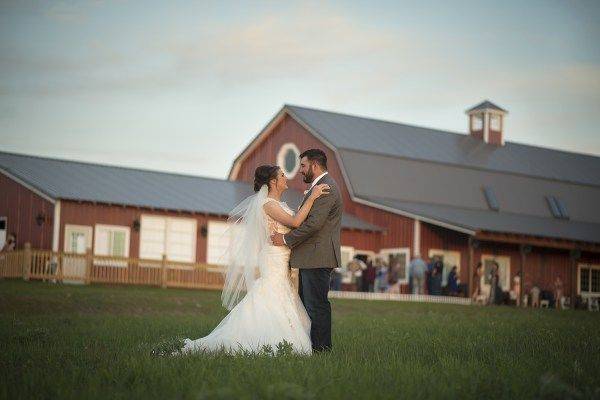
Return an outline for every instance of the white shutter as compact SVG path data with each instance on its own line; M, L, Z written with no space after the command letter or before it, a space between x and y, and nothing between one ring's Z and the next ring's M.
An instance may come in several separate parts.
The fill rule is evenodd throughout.
M227 231L228 225L226 222L214 221L209 221L208 225L207 248L207 263L217 265L225 265L226 261L224 256L229 244L229 232Z
M196 234L196 219L173 218L169 218L167 222L166 251L167 257L169 260L185 262L195 262Z
M142 216L141 220L140 235L140 258L145 259L161 259L165 249L166 218L162 217L148 216Z

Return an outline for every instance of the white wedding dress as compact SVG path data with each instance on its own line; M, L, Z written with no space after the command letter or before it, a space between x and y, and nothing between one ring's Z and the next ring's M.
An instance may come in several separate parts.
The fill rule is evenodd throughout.
M180 350L184 353L199 351L215 351L224 350L230 353L234 353L240 350L260 353L266 345L277 351L278 345L284 341L290 344L293 353L312 354L310 334L310 319L290 279L288 264L291 250L285 246L274 246L268 243L260 252L265 252L260 259L265 260L259 267L260 275L251 288L241 300L209 335L195 340L184 339L184 347ZM266 221L270 233L277 232L286 234L290 229L268 216L263 209L262 213ZM293 211L284 203L278 202L287 213L293 216ZM263 203L277 200L267 197Z

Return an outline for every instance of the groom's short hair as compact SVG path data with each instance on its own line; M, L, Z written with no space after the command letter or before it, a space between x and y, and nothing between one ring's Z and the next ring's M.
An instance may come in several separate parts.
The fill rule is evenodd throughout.
M323 150L317 149L309 149L300 154L300 159L306 157L309 161L317 163L323 170L327 170L327 157Z

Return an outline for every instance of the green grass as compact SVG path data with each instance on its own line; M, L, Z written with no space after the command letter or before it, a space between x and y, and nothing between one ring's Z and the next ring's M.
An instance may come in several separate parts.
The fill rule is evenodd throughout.
M182 337L196 338L208 334L227 312L219 306L220 293L156 288L93 286L87 287L0 280L0 397L5 398L142 398L220 399L255 398L280 399L397 398L600 398L600 314L591 312L542 310L350 300L333 300L334 352L305 357L284 353L275 357L261 356L193 355L173 358L156 355L174 348Z

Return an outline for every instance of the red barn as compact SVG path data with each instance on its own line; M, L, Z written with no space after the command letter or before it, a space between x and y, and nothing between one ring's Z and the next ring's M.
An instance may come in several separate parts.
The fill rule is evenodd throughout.
M550 291L556 277L563 279L566 295L600 296L600 158L508 142L505 138L503 121L506 111L487 101L467 111L469 122L468 135L294 106L284 106L234 162L227 180L0 152L0 247L9 231L17 234L19 246L28 241L34 248L78 252L91 248L94 254L159 260L164 253L169 260L217 264L227 238L223 237L225 216L237 202L252 193L253 170L262 163L279 164L290 178L290 189L284 198L293 208L298 204L306 187L297 173L299 152L309 148L322 148L328 155L330 173L342 188L345 208L342 235L342 247L344 262L358 254L383 257L400 265L399 277L406 291L409 258L418 252L426 258L441 256L446 271L456 264L461 281L472 287L473 266L480 261L488 268L495 261L500 266L501 286L509 291L513 278L521 273L525 290L535 285Z
M306 187L297 173L299 152L309 148L322 148L328 156L330 172L342 188L345 211L374 225L386 228L383 232L347 231L342 233L343 251L348 258L356 254L395 256L407 266L411 255L418 253L427 258L442 256L446 269L456 264L461 279L472 287L473 267L480 260L488 269L494 260L500 266L500 283L504 290L509 290L515 276L521 273L525 289L536 286L551 291L556 277L561 277L567 294L600 295L600 158L508 142L504 138L503 120L508 112L488 101L467 110L469 135L288 105L284 106L236 159L228 176L231 180L251 182L255 167L264 163L278 163L287 173L291 187L301 190ZM408 282L408 268L401 273L401 280Z
M4 152L0 152L0 249L9 233L16 234L19 249L28 241L33 248L74 253L84 253L89 249L96 255L161 260L164 253L170 261L196 263L223 264L222 254L227 245L226 228L226 216L240 200L253 193L252 184L187 175L72 161ZM342 220L342 229L346 232L380 232L380 228L345 213ZM296 208L302 199L302 193L295 190L288 190L283 199ZM84 268L66 271L71 276L83 277Z

